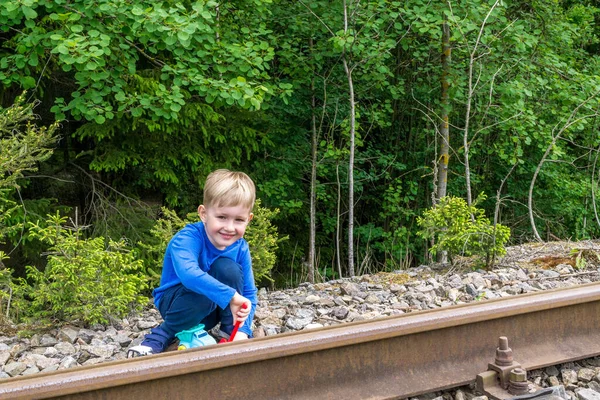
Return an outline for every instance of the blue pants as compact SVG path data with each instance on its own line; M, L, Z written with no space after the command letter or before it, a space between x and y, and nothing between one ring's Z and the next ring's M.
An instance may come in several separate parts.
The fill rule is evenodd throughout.
M185 288L181 283L166 290L163 294L159 303L158 309L164 321L160 326L151 329L151 333L147 334L142 344L151 347L155 354L162 352L169 346L175 337L176 333L189 329L201 323L205 325L205 330L211 330L218 322L222 323L220 329L229 335L233 328L233 316L229 307L221 309L213 302L205 296ZM239 293L243 293L243 284L242 267L229 258L218 258L210 267L209 275L221 282L233 288Z

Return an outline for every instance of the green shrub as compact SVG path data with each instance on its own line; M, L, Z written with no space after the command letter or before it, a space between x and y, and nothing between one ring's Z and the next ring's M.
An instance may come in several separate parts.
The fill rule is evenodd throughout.
M251 253L254 276L257 283L265 280L273 282L270 273L276 262L276 253L279 243L288 237L279 238L277 229L270 221L279 213L279 209L271 210L260 206L260 200L257 200L253 209L254 217L247 229L244 237L248 242ZM159 286L163 259L168 243L175 234L187 224L198 222L199 218L197 213L188 213L184 220L178 216L176 212L163 207L162 211L163 217L157 220L151 231L154 238L150 243L138 243L141 258L144 262L145 272L148 277L150 288Z
M89 324L110 322L110 318L122 318L131 311L140 309L148 300L138 293L146 286L141 271L143 261L135 259L133 253L129 252L124 241L109 240L107 245L104 237L83 239L80 227L65 227L66 218L58 214L48 217L45 226L30 223L30 234L48 245L47 264L43 272L32 266L26 268L29 285L22 281L21 289L30 301L29 307L25 316L36 319L49 318L65 321L79 320Z
M436 206L424 212L422 217L417 217L417 223L421 229L417 234L426 239L434 239L435 243L429 250L434 257L439 251L447 251L450 259L457 255L470 256L474 255L484 257L486 266L490 264L496 256L503 256L506 252L505 245L510 236L510 228L499 224L493 226L484 214L484 210L476 208L477 202L486 199L483 193L472 206L468 206L464 199L450 196L442 198Z
M6 236L18 231L22 228L20 221L12 221L22 206L13 200L15 191L19 187L18 180L24 178L24 172L36 171L40 162L49 158L53 152L52 148L56 140L55 133L58 127L58 121L48 127L38 127L33 122L37 118L32 111L38 103L26 103L26 92L15 98L14 104L7 108L0 107L0 240L2 244Z
M278 237L277 227L270 222L274 219L279 212L279 209L271 210L260 206L260 200L257 200L253 211L254 217L246 231L245 238L249 245L251 253L254 276L257 283L266 281L273 282L271 271L275 265L276 259L276 252L281 241L288 239L288 236Z

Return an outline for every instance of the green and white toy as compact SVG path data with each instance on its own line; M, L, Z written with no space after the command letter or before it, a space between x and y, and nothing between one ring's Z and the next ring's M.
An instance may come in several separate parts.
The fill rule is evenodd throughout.
M204 324L200 324L188 330L184 330L180 332L175 335L180 341L178 348L178 350L183 350L191 348L216 344L216 340L211 336L203 329L205 328Z

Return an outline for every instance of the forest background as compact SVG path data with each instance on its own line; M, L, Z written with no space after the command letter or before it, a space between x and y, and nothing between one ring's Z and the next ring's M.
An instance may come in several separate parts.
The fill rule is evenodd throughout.
M369 0L312 1L254 0L225 1L55 0L0 0L0 195L0 255L3 281L2 314L17 320L19 315L81 318L97 322L126 309L157 282L164 244L190 217L202 199L202 186L207 174L218 167L245 171L256 181L259 203L249 235L259 284L282 287L352 275L409 268L427 261L433 250L439 261L457 254L480 253L491 259L505 244L556 239L581 240L600 236L600 219L597 212L600 90L599 10L594 0L449 0L445 2ZM447 233L460 236L457 243L443 242ZM76 308L87 302L105 307ZM82 286L91 293L74 295Z

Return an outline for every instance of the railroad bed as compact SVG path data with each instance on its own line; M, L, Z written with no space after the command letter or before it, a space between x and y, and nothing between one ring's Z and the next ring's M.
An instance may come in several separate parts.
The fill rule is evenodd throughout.
M0 384L0 398L31 399L48 398L83 399L128 399L203 398L235 399L254 398L318 399L391 399L408 397L472 383L494 360L500 337L507 337L515 361L528 370L600 355L600 282L569 288L552 290L413 313L370 321L364 321L222 345L163 354L11 379ZM230 384L241 379L244 383L236 386Z

